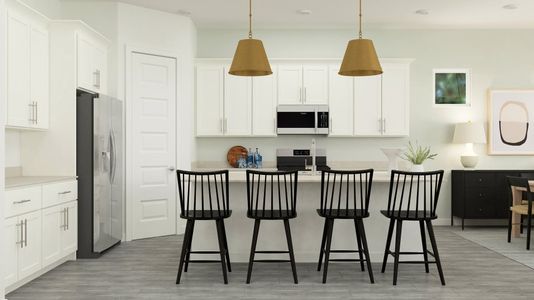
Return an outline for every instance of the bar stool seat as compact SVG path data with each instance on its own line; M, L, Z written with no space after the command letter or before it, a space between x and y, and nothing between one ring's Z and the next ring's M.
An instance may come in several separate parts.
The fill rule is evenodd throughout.
M380 210L381 214L388 218L393 219L398 219L410 221L427 220L433 220L437 219L437 215L431 215L430 212L424 213L420 211L416 211L412 210L409 211L405 210L393 212L389 212L386 210Z
M327 210L323 212L323 210L317 208L317 212L319 216L326 218L347 219L362 218L366 218L370 216L370 214L366 211L362 209L337 209Z
M212 220L229 218L232 214L232 210L228 210L227 212L216 212L218 211L207 212L199 210L195 210L197 211L188 211L186 214L182 213L179 217L183 219L206 220Z

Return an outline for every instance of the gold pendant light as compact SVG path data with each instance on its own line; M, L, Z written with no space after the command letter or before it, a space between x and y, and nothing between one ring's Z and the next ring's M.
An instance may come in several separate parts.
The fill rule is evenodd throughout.
M338 74L346 76L368 76L382 74L383 72L374 47L372 40L362 38L362 1L359 0L359 39L354 39L349 41L343 60L340 70Z
M263 76L273 74L263 45L262 41L257 39L252 39L252 0L249 0L249 34L248 39L244 39L239 41L232 63L229 74L239 76Z

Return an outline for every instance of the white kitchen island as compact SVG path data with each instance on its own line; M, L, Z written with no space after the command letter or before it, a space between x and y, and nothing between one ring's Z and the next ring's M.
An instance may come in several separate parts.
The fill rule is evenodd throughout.
M294 251L297 262L318 262L324 219L318 216L316 211L319 207L320 201L321 175L303 175L299 174L298 182L297 209L297 217L290 220ZM242 170L230 171L229 179L230 183L230 208L233 212L231 217L225 220L225 224L228 241L230 257L232 262L248 262L250 251L254 220L246 217L247 206L246 189L246 172ZM375 171L374 176L369 209L370 215L364 222L372 262L381 262L383 257L389 222L379 211L387 208L390 173L385 171ZM287 250L287 244L283 224L280 220L271 221L267 220L261 222L257 246L257 250ZM193 239L192 250L218 250L215 221L196 221ZM332 249L357 249L354 221L350 220L335 220ZM419 226L417 222L404 222L401 246L402 251L421 251L421 244ZM274 255L256 254L256 259L264 259L276 258L287 259L287 254ZM331 254L331 258L338 257L355 258L356 254Z

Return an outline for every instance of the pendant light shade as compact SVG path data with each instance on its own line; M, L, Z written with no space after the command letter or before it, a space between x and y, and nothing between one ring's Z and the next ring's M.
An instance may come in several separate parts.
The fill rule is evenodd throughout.
M373 44L372 40L362 38L362 25L361 0L359 2L359 38L349 41L346 50L340 70L338 74L346 76L367 76L378 75L383 73L378 57Z
M273 73L270 66L263 44L261 40L249 38L250 39L244 39L239 41L232 63L229 74L240 76L262 76L269 75Z
M263 45L262 41L257 39L253 39L252 34L252 0L249 0L249 35L248 39L244 39L239 41L230 69L229 74L239 76L263 76L273 74Z

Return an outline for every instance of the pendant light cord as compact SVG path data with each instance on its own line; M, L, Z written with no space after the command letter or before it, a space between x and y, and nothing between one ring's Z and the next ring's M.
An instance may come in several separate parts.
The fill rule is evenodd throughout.
M249 39L252 39L252 0L249 0Z
M359 39L362 39L363 35L362 34L362 0L359 0Z

